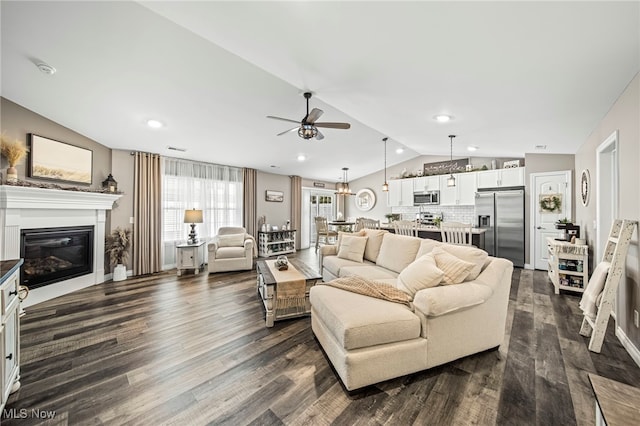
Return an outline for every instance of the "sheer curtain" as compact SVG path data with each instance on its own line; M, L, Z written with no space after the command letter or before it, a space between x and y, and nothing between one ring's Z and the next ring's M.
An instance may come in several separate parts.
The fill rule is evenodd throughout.
M221 226L242 226L243 216L243 173L242 168L196 162L173 158L165 157L163 163L163 219L164 269L175 267L175 244L186 240L189 233L189 224L183 224L184 211L188 209L203 209L203 223L197 224L196 231L199 239L210 240Z

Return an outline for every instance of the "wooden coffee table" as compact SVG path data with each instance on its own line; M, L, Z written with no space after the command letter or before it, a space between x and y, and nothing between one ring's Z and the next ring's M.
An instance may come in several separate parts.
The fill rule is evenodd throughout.
M310 314L311 310L309 299L309 289L323 278L318 272L301 262L294 259L289 259L289 265L293 266L305 277L306 285L304 306L298 306L283 308L277 307L277 284L278 284L264 260L258 260L256 265L257 273L257 283L258 293L265 307L266 313L266 327L273 327L275 321L283 319L306 316Z

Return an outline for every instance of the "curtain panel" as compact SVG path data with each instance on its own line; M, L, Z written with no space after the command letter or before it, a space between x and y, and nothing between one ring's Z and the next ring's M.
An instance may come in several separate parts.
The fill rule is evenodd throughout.
M243 169L235 167L190 161L176 158L163 157L163 224L162 237L164 244L164 269L174 268L176 254L175 245L186 240L190 230L189 224L184 223L184 210L195 209L203 210L203 223L196 224L197 239L209 240L217 234L217 230L223 226L243 226Z
M154 154L136 152L134 162L134 215L135 219L133 235L133 275L140 275L162 271L162 243L161 236L162 225L161 192L161 156Z
M257 240L257 172L255 169L245 168L243 170L243 202L244 208L243 221L246 231Z
M299 176L290 176L291 186L291 224L292 228L297 230L295 244L296 250L300 250L302 215L302 178Z

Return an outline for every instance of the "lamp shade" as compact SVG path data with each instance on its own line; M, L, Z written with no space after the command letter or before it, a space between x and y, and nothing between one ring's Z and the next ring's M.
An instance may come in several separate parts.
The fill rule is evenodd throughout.
M203 223L203 211L201 210L191 209L193 210L185 210L184 219L184 223Z

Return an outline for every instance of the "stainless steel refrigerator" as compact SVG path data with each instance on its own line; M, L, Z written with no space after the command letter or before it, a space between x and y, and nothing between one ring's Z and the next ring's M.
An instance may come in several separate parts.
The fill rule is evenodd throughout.
M476 195L475 209L477 220L477 227L485 229L485 250L492 256L504 258L512 261L515 266L524 267L525 247L524 196L524 187L479 189Z

